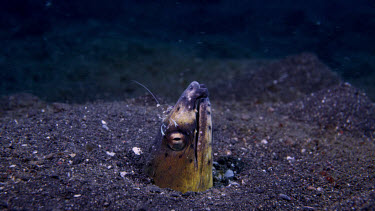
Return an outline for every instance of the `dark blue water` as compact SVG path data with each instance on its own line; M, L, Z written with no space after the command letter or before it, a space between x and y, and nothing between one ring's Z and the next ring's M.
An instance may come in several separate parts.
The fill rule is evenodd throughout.
M173 95L185 86L191 80L216 81L245 70L240 69L242 61L251 60L275 59L303 52L313 52L334 71L338 73L342 78L365 91L370 97L375 98L375 2L371 0L331 0L301 1L293 0L275 1L255 0L251 1L215 0L187 1L115 0L109 1L87 0L22 0L17 1L2 1L0 9L0 95L7 95L18 92L30 92L46 100L54 101L82 102L99 99L110 100L137 96L145 91L129 81L134 80L142 82L160 95Z

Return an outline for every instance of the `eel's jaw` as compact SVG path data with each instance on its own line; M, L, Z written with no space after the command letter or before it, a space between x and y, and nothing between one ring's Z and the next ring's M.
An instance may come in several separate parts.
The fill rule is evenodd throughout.
M198 172L200 180L197 189L199 191L203 191L213 186L212 171L212 126L211 107L210 102L208 97L206 98L202 98L200 101L198 109L199 109L198 114L197 122L198 132L196 140L196 157L198 165Z

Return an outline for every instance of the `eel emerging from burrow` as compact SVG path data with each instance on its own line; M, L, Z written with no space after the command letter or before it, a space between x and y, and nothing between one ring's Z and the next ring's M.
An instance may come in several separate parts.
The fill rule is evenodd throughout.
M204 191L213 186L212 169L212 132L211 105L208 96L208 90L204 85L194 81L188 87L182 94L174 107L163 121L160 128L155 142L152 147L151 158L147 171L154 181L156 185L162 188L170 188L184 193L190 191L197 192Z

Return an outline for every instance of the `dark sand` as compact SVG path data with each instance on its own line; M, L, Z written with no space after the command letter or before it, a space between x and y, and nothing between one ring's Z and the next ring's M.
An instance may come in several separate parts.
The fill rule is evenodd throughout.
M142 170L148 156L148 149L157 133L167 105L157 107L149 95L120 102L99 102L76 105L57 103L47 103L31 95L21 94L3 97L0 106L1 141L0 180L0 208L6 210L30 209L55 210L96 210L100 209L161 210L211 210L241 210L254 208L267 209L301 209L308 210L364 208L375 209L375 132L375 106L366 95L350 85L344 83L312 55L302 54L239 75L230 80L225 80L210 88L213 110L214 138L214 160L223 166L229 159L235 166L228 166L235 171L235 175L226 186L216 181L213 188L201 193L181 193L168 189L157 188ZM138 156L134 147L138 147L143 151Z

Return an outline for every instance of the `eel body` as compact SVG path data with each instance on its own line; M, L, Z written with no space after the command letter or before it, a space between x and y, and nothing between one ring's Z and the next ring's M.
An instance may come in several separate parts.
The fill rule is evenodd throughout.
M148 172L153 179L156 185L163 188L170 188L184 193L189 191L198 192L203 191L213 186L212 171L212 132L211 105L208 96L208 90L204 85L194 81L188 87L182 94L176 104L163 121L159 130L157 138L151 152L151 160Z

